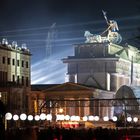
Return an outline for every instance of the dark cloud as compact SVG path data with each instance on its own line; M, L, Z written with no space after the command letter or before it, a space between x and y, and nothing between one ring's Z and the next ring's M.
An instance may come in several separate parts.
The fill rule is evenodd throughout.
M132 15L137 14L138 11L137 6L138 8L137 0L119 0L115 1L111 0L37 0L2 0L0 3L0 13L1 19L4 23L8 22L8 21L13 23L14 21L18 26L18 21L20 24L20 21L27 23L33 21L33 22L37 22L38 20L43 23L49 22L49 20L64 21L64 19L69 19L77 21L81 21L88 20L95 18L95 20L101 18L101 10L103 9L109 12L110 16L119 17L124 16L128 16Z

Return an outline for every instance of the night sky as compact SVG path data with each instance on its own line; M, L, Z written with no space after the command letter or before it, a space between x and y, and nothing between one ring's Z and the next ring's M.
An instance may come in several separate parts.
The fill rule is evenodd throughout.
M106 29L107 26L101 10L107 11L108 19L113 19L117 21L119 28L119 33L122 35L124 44L126 42L131 45L135 45L135 46L140 48L139 41L134 38L140 34L139 30L140 24L140 0L84 0L34 0L0 0L0 39L7 38L10 44L13 41L17 41L19 47L22 43L26 43L32 54L31 61L31 79L32 84L46 84L63 83L65 79L66 65L62 63L61 59L69 55L73 55L73 44L80 43L84 43L85 40L84 35L84 31L87 30L94 34L99 34ZM56 24L52 31L53 36L49 42L48 40L48 33L50 30L51 25ZM47 56L46 47L48 44L52 46L51 56Z

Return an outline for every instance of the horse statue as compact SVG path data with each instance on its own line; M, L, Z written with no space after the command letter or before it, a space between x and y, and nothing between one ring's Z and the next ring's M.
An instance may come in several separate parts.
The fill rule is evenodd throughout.
M107 15L106 17L106 12L102 10L104 17L108 26L106 30L105 28L105 32L104 30L100 35L92 34L88 31L85 31L84 35L86 38L85 44L86 43L101 43L108 42L112 43L117 44L121 43L122 39L121 35L118 33L119 30L117 22L114 20L108 20ZM105 37L104 35L105 33Z
M85 44L86 43L101 43L102 41L101 36L99 35L94 35L89 32L90 31L85 31L84 35L86 38Z

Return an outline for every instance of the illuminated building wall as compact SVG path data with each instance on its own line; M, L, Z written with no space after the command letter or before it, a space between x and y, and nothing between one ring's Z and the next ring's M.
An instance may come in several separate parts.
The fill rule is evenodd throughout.
M134 85L140 85L140 54L138 49L132 46L129 45L125 46L127 45L122 46L105 42L107 43L89 43L79 44L75 45L74 56L69 56L66 58L62 59L63 63L67 63L67 75L69 78L69 82L73 82L95 87L106 90L116 91L118 90L120 86L133 84Z
M27 110L27 101L26 103L27 97L26 98L28 91L30 91L30 56L31 56L30 52L25 45L25 44L20 47L19 48L16 42L11 43L13 44L12 45L8 43L9 42L5 39L3 39L1 44L0 45L0 91L2 94L3 97L7 92L7 109L10 111L23 111Z
M38 86L36 85L32 85L31 97L32 101L31 108L31 114L40 114L40 112L48 114L49 113L54 114L58 114L61 112L57 111L61 108L63 109L63 113L64 115L77 116L77 115L83 117L83 116L92 115L97 115L101 117L103 117L107 115L110 119L112 116L112 111L111 113L112 106L109 105L108 101L102 100L103 101L97 100L100 99L112 99L114 94L116 94L114 92L110 92L105 90L100 90L95 88L82 85L76 83L72 83L69 82L58 85L54 85L50 87L46 85L45 84L43 89L42 86L43 85ZM93 101L92 99L97 99Z

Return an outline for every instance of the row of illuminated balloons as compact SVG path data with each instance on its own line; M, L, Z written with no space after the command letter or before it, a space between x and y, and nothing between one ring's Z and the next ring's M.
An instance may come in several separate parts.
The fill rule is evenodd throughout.
M38 121L41 120L46 120L51 121L52 119L52 114L48 114L42 113L39 115L34 115L36 116L31 115L27 115L24 113L23 113L19 115L16 114L12 115L12 114L8 112L8 113L5 114L5 119L8 120L12 120L12 119L16 121L19 120L19 119L24 121L25 120L33 121L32 120ZM74 115L72 116L60 114L57 114L56 117L56 121L65 121L63 120L70 121L81 121L81 117L79 116L74 116ZM86 116L82 117L82 120L85 121L99 121L100 119L100 117L99 116L95 116L89 115L91 116ZM125 119L129 122L138 122L138 118L136 117L131 118L133 117L130 117L130 116ZM107 116L105 116L101 119L103 119L103 121L109 121L109 117ZM115 116L114 115L111 119L115 122L119 119Z

